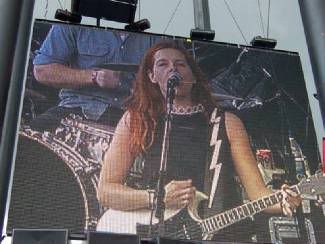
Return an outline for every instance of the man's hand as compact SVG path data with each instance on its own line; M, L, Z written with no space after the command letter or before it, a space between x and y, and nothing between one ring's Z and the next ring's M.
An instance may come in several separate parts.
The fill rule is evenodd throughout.
M175 208L177 209L182 208L186 206L193 201L195 194L196 189L192 185L192 180L176 181L173 180L165 186L165 196L164 201L167 209L168 208Z
M115 88L119 86L120 78L120 72L107 69L101 69L96 71L95 70L96 74L94 78L95 83L100 87L105 88Z

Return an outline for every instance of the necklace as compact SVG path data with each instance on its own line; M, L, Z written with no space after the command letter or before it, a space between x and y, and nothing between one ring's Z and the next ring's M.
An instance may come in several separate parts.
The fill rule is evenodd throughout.
M196 104L198 105L190 106L176 106L174 105L171 112L173 113L171 114L184 115L189 115L197 113L200 113L204 111L205 110L203 105L201 104Z

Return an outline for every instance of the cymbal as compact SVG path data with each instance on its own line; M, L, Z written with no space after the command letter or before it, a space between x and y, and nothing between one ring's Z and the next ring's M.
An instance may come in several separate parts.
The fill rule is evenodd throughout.
M45 96L39 92L28 88L26 88L25 91L25 96L28 97L37 99L44 100L46 99L46 96Z
M242 101L245 99L229 95L223 94L212 93L212 97L217 101L231 100L235 100Z
M132 72L136 73L138 70L139 66L138 64L124 63L119 64L117 63L106 63L99 65L98 68L110 69L111 70L127 72Z

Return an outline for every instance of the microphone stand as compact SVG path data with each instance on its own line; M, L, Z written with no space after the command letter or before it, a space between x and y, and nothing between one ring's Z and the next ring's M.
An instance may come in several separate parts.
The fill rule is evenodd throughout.
M165 194L164 185L165 187L165 180L167 173L167 162L169 146L169 139L171 127L171 123L172 117L171 113L174 99L175 95L175 88L178 83L173 80L169 80L167 84L166 105L166 113L162 146L161 158L159 174L156 190L155 199L155 216L158 220L158 236L164 236L165 232L164 220L165 206L164 200Z

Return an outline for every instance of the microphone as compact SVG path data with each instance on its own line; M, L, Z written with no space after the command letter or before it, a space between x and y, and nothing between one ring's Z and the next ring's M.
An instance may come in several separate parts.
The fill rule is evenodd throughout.
M174 72L170 75L170 77L167 82L167 88L174 88L180 84L180 82L183 78L179 72L176 71Z

